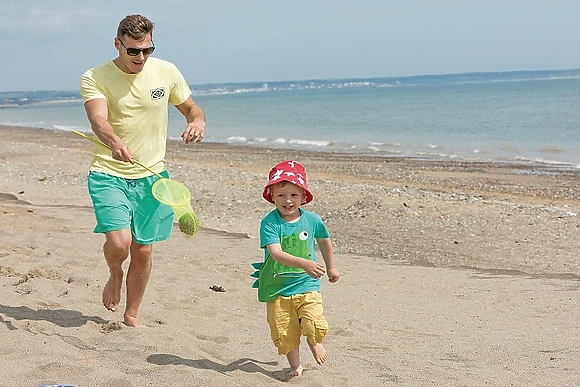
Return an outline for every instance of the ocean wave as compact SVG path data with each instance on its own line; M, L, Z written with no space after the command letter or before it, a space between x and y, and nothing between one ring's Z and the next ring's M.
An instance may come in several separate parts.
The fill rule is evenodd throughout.
M91 128L85 127L74 126L68 125L59 125L55 124L51 127L57 130L67 131L78 130L88 130Z
M549 160L540 158L536 158L531 161L533 161L540 164L550 165L559 166L568 166L572 165L572 164L565 162L554 160Z
M227 141L232 142L248 142L248 139L246 137L240 136L231 136L227 138Z
M394 143L378 142L374 142L372 141L368 143L370 147L371 146L375 147L382 146L399 146L402 144L398 143Z
M373 147L368 147L367 150L377 154L397 155L402 155L402 152L397 150L393 150L381 148Z
M68 131L77 130L84 131L91 130L87 123L87 126L73 125L69 125L57 124L44 121L29 122L13 121L0 121L0 125L7 126L17 127L36 128L53 130Z
M291 139L279 138L273 139L261 137L250 138L243 136L231 136L226 138L226 141L230 143L236 143L257 144L266 146L271 145L278 145L292 147L290 148L302 147L311 149L332 147L335 143L334 141L324 140ZM346 148L352 144L345 144Z
M309 147L327 147L332 145L334 143L331 141L326 141L306 140L296 139L292 139L288 141L288 143L294 145L301 145Z

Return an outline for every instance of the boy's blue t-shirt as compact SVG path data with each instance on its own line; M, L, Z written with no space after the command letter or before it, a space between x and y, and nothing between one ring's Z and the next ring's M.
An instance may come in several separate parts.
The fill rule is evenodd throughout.
M262 219L260 229L260 247L264 249L264 262L260 269L258 288L258 301L269 302L280 296L289 296L314 291L320 291L320 279L311 277L301 269L290 267L277 262L269 255L266 245L276 243L280 244L283 251L292 255L315 261L317 260L315 250L315 240L331 237L327 229L319 215L301 208L300 217L296 222L290 223L283 220L276 208Z

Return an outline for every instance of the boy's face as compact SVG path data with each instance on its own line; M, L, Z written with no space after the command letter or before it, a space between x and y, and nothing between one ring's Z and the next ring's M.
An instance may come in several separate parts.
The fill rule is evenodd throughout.
M270 187L272 197L281 217L286 221L291 221L300 217L299 207L305 202L305 193L304 189L290 182L283 181L275 184Z

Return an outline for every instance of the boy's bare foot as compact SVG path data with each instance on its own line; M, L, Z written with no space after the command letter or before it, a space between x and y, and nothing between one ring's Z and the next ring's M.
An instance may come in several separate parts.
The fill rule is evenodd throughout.
M290 371L286 374L286 378L289 379L302 375L303 371L303 366L302 368L299 350L299 346L297 346L288 353L286 355L288 362L290 366Z
M123 277L122 271L120 276L114 276L111 274L109 279L104 287L102 294L102 302L106 309L115 312L120 302L122 281Z
M295 369L291 368L287 375L286 375L288 379L296 377L301 376L303 372L303 368L302 365L300 365Z
M128 326L129 327L141 328L145 327L145 325L139 322L136 317L124 316L124 324Z
M327 355L325 348L319 343L315 344L311 344L309 341L308 344L315 360L317 364L321 365L326 361Z

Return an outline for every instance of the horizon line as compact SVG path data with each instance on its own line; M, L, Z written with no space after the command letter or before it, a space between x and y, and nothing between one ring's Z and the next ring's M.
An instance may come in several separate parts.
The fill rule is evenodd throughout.
M229 85L259 83L294 83L332 81L346 81L359 80L359 81L384 79L385 80L400 80L424 77L432 77L455 76L467 75L488 74L530 73L539 72L563 72L580 71L580 68L565 68L563 69L542 69L528 70L523 69L517 70L501 70L477 71L450 73L430 73L409 75L397 76L383 76L361 77L322 78L311 78L288 80L266 80L219 82L193 83L188 86ZM66 92L77 91L74 89L34 89L32 90L0 90L0 93L53 92Z

